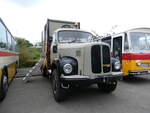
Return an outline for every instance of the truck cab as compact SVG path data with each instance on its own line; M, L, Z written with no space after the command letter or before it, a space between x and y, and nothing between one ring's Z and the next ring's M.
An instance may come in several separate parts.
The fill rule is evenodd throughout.
M82 30L78 29L79 27L77 28L59 28L55 30L51 36L51 39L48 39L48 42L46 47L47 53L45 53L45 60L43 64L43 76L48 76L51 78L52 82L52 88L55 100L58 102L64 100L68 89L73 86L87 84L97 84L99 89L100 89L105 92L109 93L115 90L117 85L117 80L120 80L122 77L121 72L112 72L112 64L110 54L110 48L108 44L101 42L94 42L92 41L93 37L93 34L89 32ZM117 63L115 61L114 66L116 69L120 68L120 64L118 60ZM51 26L49 26L49 30ZM45 33L43 34L47 34L49 33Z

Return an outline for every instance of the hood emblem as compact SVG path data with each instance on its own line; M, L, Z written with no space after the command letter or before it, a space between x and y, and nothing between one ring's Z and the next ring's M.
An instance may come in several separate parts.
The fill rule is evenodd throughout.
M103 64L103 67L110 67L110 64Z

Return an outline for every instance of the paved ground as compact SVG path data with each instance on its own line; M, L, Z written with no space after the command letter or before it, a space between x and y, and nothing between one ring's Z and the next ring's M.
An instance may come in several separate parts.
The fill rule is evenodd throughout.
M94 85L88 88L78 89L79 90L75 89L73 90L68 94L70 95L68 99L64 102L60 103L56 103L53 98L51 87L51 86L48 80L39 76L35 76L37 77L33 77L31 82L25 84L22 80L22 78L15 78L11 85L10 85L8 93L6 99L1 103L0 104L0 113L150 113L150 77L138 78L131 80L119 82L118 87L114 93L110 94L105 94L101 92L98 90L96 85Z

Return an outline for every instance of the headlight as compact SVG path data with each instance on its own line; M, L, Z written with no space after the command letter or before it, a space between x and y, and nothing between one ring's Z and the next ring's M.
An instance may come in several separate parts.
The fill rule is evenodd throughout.
M119 70L121 66L119 61L118 61L116 62L115 62L114 66L116 70Z
M73 68L71 64L65 64L63 67L63 69L66 74L70 74L72 72Z
M136 65L139 66L141 65L141 62L140 61L136 61Z

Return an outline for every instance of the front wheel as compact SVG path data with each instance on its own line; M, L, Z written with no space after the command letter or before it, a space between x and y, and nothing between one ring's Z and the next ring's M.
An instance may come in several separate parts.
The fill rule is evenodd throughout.
M114 81L110 83L99 83L98 86L99 89L106 93L110 93L114 91L116 89L117 85L117 81Z
M3 71L3 74L1 80L2 82L1 83L0 92L1 90L0 95L0 101L2 101L5 97L8 90L8 78L6 72L7 71Z
M54 97L57 102L63 101L66 97L66 90L61 87L61 82L59 76L59 75L56 69L55 69L52 74L52 88Z

